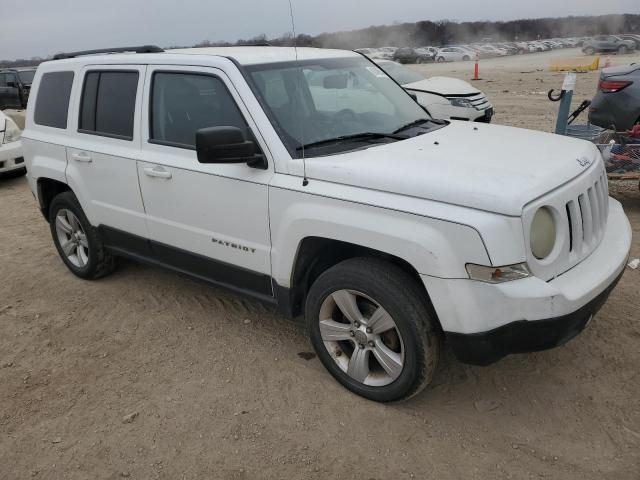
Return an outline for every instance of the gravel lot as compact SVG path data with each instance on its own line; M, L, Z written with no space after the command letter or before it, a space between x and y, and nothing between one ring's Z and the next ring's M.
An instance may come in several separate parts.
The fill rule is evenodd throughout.
M445 349L434 385L406 404L377 405L348 393L333 380L313 355L302 326L283 318L271 307L152 268L124 261L116 274L97 282L83 282L68 272L55 252L48 229L23 178L0 181L0 479L67 479L340 478L521 479L638 480L640 472L640 270L628 270L598 317L584 333L564 347L552 351L511 357L487 368L463 366ZM556 52L482 62L480 88L489 94L497 110L496 122L552 131L557 106L546 99L546 90L561 86L563 75L542 71ZM640 257L640 195L635 184L612 185L612 193L623 202L635 232L631 258ZM472 64L422 65L421 70L469 79ZM592 96L598 73L579 75L576 102ZM638 60L638 55L614 59L614 64Z

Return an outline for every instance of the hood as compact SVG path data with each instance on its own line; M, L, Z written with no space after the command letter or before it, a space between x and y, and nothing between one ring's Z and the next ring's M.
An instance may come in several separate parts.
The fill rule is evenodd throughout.
M471 95L480 93L479 90L471 86L468 82L454 78L448 77L440 77L436 76L423 80L403 85L404 88L447 96L456 95Z
M598 149L589 142L546 133L503 126L462 122L454 122L438 130L406 140L337 155L307 159L307 174L309 178L350 185L442 202L513 216L520 216L526 204L578 176L599 159Z

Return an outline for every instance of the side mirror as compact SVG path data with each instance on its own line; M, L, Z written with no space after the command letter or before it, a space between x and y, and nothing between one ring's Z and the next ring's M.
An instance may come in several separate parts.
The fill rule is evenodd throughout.
M242 130L236 127L228 126L223 126L219 127L207 127L196 131L196 152L199 163L215 163L224 164L247 163L250 167L266 169L266 163L255 142L251 140L245 140Z
M324 78L323 83L323 87L326 89L346 89L348 85L348 75L344 74L338 74L334 75L330 75Z

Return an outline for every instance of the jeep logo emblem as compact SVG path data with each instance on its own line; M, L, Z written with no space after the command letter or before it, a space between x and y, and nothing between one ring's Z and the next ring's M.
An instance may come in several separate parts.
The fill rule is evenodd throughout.
M585 157L581 157L577 159L577 161L580 166L585 168L591 165L592 161L589 158Z

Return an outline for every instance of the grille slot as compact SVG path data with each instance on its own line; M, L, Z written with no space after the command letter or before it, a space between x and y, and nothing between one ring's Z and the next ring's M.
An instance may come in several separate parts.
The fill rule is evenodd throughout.
M577 199L567 202L565 206L567 215L567 220L569 235L569 252L580 252L595 246L601 238L605 228L608 211L608 191L606 180L601 176L592 186L587 188L585 192L578 195Z
M558 246L550 256L542 260L535 257L529 248L527 255L527 261L532 272L538 277L546 281L558 277L584 260L599 246L605 233L609 207L608 186L606 173L600 159L596 158L590 169L556 190L528 205L524 213L523 219L528 230L525 240L529 242L532 222L538 209L545 206L553 210L557 221L556 225Z

